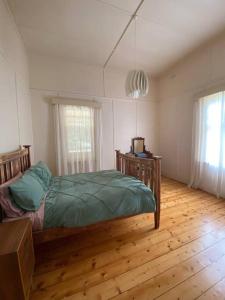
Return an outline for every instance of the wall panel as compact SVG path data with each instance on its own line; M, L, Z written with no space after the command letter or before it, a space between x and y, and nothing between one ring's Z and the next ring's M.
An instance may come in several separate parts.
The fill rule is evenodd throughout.
M26 52L20 35L17 28L6 1L0 0L0 138L0 153L14 150L18 148L19 144L33 144L32 133L32 126L30 100L29 89L29 78Z

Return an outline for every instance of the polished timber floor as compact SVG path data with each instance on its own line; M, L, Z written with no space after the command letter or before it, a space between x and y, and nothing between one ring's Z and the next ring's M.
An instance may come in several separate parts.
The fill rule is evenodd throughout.
M179 299L225 299L225 201L214 197L203 192L190 189L180 183L167 179L163 179L162 186L162 210L161 225L159 230L153 230L153 218L151 214L142 215L124 220L117 221L110 225L68 238L44 244L36 249L36 268L33 283L33 290L31 294L31 299L57 299L78 300L88 299L92 300L109 299L158 299L162 300Z

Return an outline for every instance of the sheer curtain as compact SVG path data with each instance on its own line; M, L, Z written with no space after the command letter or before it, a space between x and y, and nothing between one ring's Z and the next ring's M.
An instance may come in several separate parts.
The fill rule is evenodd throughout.
M54 118L56 139L57 167L58 175L66 175L78 173L97 171L100 169L101 145L101 111L100 107L96 107L77 105L67 105L56 103L54 105Z
M194 113L193 140L191 177L190 186L197 188L200 188L215 195L225 197L225 121L225 92L219 92L199 99L195 104Z

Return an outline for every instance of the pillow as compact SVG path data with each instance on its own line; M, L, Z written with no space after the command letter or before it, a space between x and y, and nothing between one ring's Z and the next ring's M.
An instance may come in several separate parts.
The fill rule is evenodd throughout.
M9 188L11 192L13 198L16 204L17 205L22 209L28 211L36 211L40 206L42 198L43 199L45 192L42 186L38 180L28 172L26 172L20 179L13 183L9 185Z
M51 172L48 167L44 162L40 161L36 164L37 165L32 166L29 170L34 173L40 178L41 182L42 185L45 191L47 191L49 187L51 180L52 176Z
M33 170L29 169L25 172L25 174L29 174L31 176L37 181L39 182L39 183L42 187L45 192L49 189L48 188L47 186L43 181Z
M3 210L8 218L12 218L21 217L25 212L18 207L13 203L13 200L10 194L9 187L9 185L15 182L21 177L22 177L22 173L18 173L15 177L5 183L0 186L0 204Z
M4 218L3 222L8 222L16 220L19 220L23 218L28 218L30 219L32 223L32 227L33 231L36 231L43 230L44 221L44 217L45 201L42 201L40 208L37 211L33 212L27 212L22 215L24 216L13 218Z

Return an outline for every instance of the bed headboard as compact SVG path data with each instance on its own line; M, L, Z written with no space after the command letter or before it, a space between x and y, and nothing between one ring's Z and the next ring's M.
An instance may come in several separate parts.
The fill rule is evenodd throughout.
M21 147L17 150L12 152L1 154L0 155L0 185L8 181L14 177L20 172L24 172L31 166L30 155L30 145L19 146Z
M8 181L14 177L20 172L24 172L31 166L30 153L30 145L23 145L25 146L20 146L19 149L8 153L0 154L0 185ZM0 205L0 222L1 222L4 216L3 210L2 209Z

